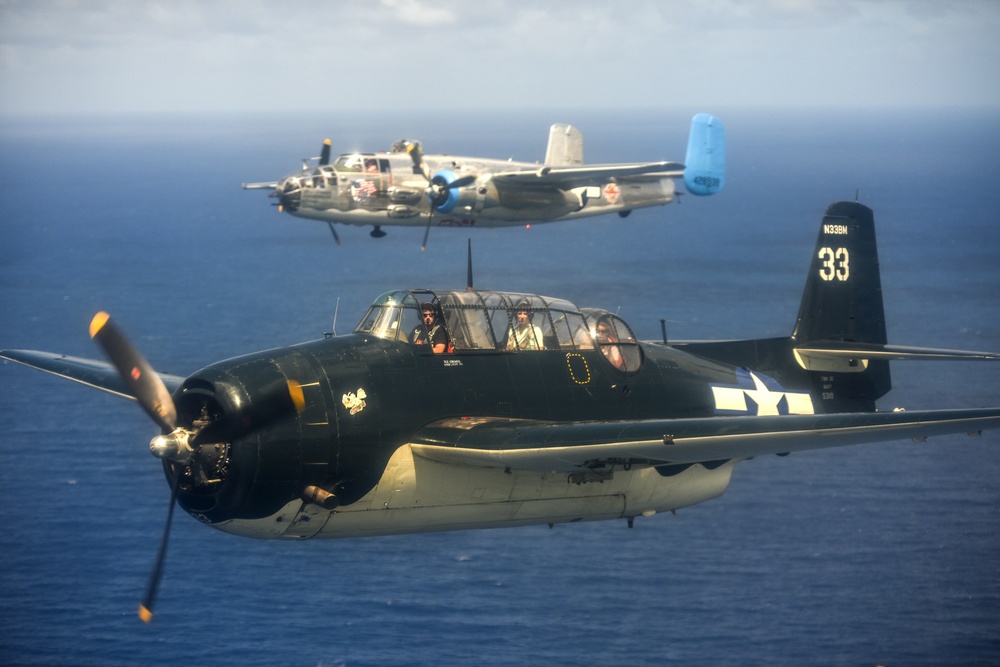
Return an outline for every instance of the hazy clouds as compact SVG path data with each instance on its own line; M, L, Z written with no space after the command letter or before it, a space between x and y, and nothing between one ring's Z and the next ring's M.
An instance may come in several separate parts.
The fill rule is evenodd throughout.
M1000 105L1000 2L770 0L758 2L723 0L593 2L589 0L533 1L398 0L296 3L270 1L30 1L0 1L0 112L126 111L280 111L329 107L346 109L528 107L792 106L839 105Z

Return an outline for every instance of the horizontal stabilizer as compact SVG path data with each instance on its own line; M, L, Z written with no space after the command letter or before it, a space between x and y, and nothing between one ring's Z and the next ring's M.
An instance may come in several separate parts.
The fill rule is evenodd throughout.
M801 367L807 370L821 371L858 372L863 371L868 365L868 361L912 360L931 361L942 360L953 361L957 360L1000 361L1000 353L916 347L868 343L829 341L810 341L808 344L794 348L795 356Z
M29 350L1 350L0 357L43 371L54 374L121 397L135 400L116 368L108 362L68 356L59 354ZM182 384L184 378L162 373L158 373L171 394Z
M539 422L519 420L444 420L419 430L409 445L414 454L428 460L455 465L532 470L544 472L572 472L615 465L642 466L703 463L765 455L957 433L974 433L985 429L1000 428L1000 408L877 413L849 413L755 417L724 417L626 422Z
M722 122L707 113L696 114L692 120L686 157L684 179L686 187L691 194L703 196L715 194L723 188L725 180L725 131Z

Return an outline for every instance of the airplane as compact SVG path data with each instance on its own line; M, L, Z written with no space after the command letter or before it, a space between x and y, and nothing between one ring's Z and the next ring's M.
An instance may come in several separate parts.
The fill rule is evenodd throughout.
M216 362L186 377L156 373L106 312L95 315L89 331L109 362L29 350L2 350L0 356L138 402L161 431L149 443L171 487L169 514L155 568L139 612L144 621L151 618L175 505L212 528L250 538L300 540L565 523L586 520L633 519L677 510L722 495L737 463L757 456L1000 428L1000 408L878 412L875 403L891 389L889 360L999 360L1000 354L889 345L887 338L872 210L856 201L830 204L822 220L794 330L787 337L720 341L639 341L622 317L600 308L580 308L563 298L473 289L470 246L468 287L462 290L400 289L378 295L353 332Z
M424 248L432 221L446 227L497 227L575 219L612 213L625 217L635 209L668 204L678 197L673 180L682 177L689 193L705 197L721 191L725 178L725 132L722 122L704 112L692 118L685 163L665 162L590 165L584 164L582 132L568 124L551 125L544 163L439 155L425 155L419 142L405 139L395 142L389 152L342 154L331 163L331 140L325 140L315 168L304 159L302 169L275 182L242 183L243 189L267 189L278 202L279 210L299 217L327 222L338 245L340 241L333 224L372 225L371 237L385 237L384 225L425 226Z

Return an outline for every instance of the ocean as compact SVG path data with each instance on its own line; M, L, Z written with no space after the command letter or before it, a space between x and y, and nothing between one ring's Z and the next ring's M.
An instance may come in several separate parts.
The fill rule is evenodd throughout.
M472 241L476 287L537 293L616 311L645 339L660 339L662 318L672 340L785 336L792 328L821 216L832 201L858 199L875 210L890 343L1000 351L1000 116L987 110L624 109L613 112L323 113L251 116L5 118L0 125L0 348L30 348L100 358L86 331L94 312L108 310L159 371L185 375L216 360L351 330L375 296L394 288L464 288L467 240ZM299 543L256 541L217 532L178 512L153 624L135 618L168 508L169 489L146 445L156 430L136 404L16 365L1 364L0 380L0 663L7 665L299 665L311 667L386 665L999 665L1000 657L1000 435L943 437L761 458L739 464L725 496L676 513L623 521ZM615 217L502 229L432 229L426 252L419 251L423 228L386 228L387 238L370 239L367 229L339 226L339 247L325 225L280 214L262 191L241 191L241 182L274 180L296 169L329 136L335 152L384 150L401 137L420 139L426 151L532 160L543 158L549 124L570 121L584 132L586 160L594 163L683 158L690 116L708 110L727 123L728 181L722 194ZM1000 363L897 362L881 409L1000 406Z

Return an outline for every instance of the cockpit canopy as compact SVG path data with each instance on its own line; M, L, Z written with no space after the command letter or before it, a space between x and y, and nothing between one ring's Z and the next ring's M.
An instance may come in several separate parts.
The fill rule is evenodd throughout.
M490 351L530 352L545 350L600 350L612 365L623 372L637 371L642 361L641 349L628 325L616 315L600 309L580 309L566 300L529 294L483 291L398 290L382 294L376 299L354 332L410 344L426 339L426 329L421 318L422 305L431 304L442 319L441 323L447 334L449 352Z

